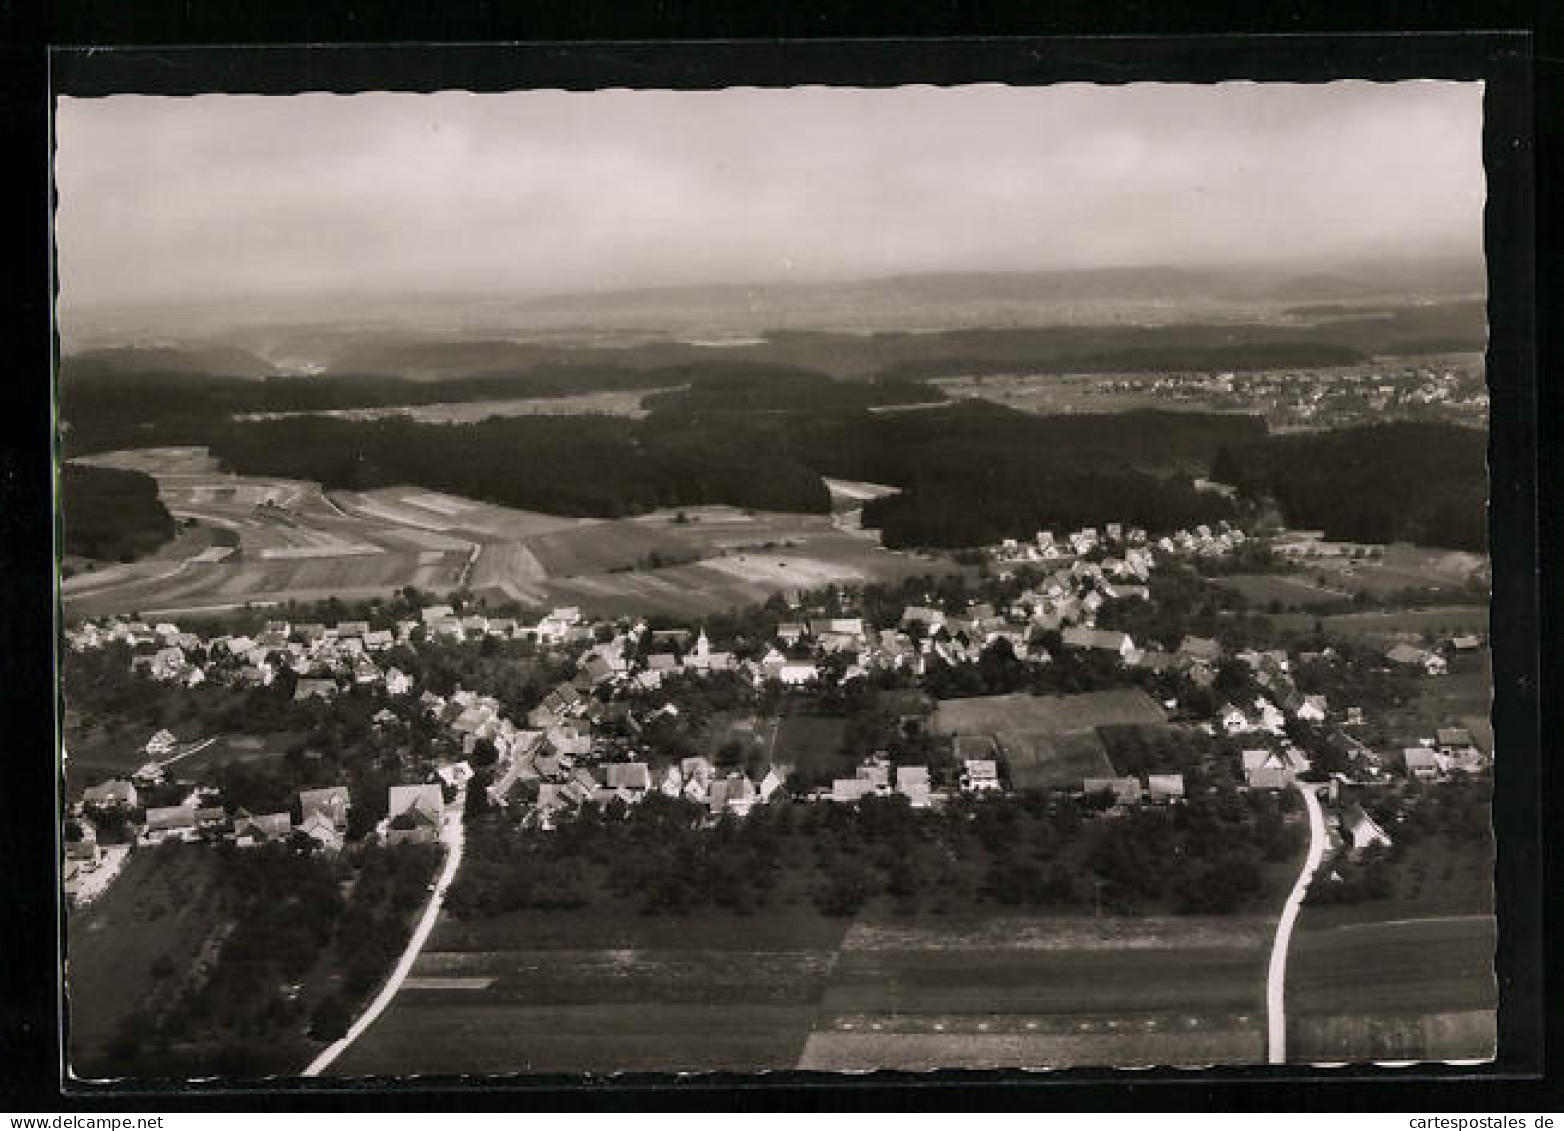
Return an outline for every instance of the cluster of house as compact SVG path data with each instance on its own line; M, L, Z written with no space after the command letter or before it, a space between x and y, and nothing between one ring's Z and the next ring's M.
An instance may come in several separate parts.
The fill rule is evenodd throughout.
M1479 748L1468 728L1437 728L1434 738L1421 740L1418 746L1404 748L1401 752L1402 767L1407 777L1420 781L1443 781L1456 774L1470 774L1480 772L1489 762Z
M389 628L373 629L367 621L343 621L333 625L269 620L256 635L222 635L206 639L168 622L148 623L114 617L104 622L85 621L65 634L70 648L81 651L121 642L137 650L131 666L155 679L193 686L209 680L233 686L269 686L284 668L296 673L295 698L333 697L345 683L383 686L389 694L400 695L412 688L411 678L393 666L385 667L376 656L397 645L413 643L420 637L466 640L483 638L530 639L545 645L563 645L592 640L595 630L576 608L557 608L530 626L509 618L474 615L458 616L450 605L433 605L421 609L418 617L402 617Z
M222 805L218 790L197 786L176 806L147 806L136 827L138 843L155 844L168 840L225 840L244 848L288 839L298 831L332 852L341 848L351 802L345 786L300 791L298 798L301 817L296 824L290 812L253 814L241 807L231 812ZM96 834L88 814L118 812L127 816L138 810L140 800L134 780L115 779L87 788L71 813L77 836L67 836L67 857L96 859Z
M1169 555L1211 557L1229 553L1245 541L1244 531L1223 520L1214 526L1203 523L1191 529L1181 529L1152 542L1143 528L1113 522L1105 524L1100 532L1096 526L1084 527L1058 538L1050 531L1038 531L1032 540L1006 539L987 550L994 559L1003 563L1058 562L1100 556L1104 565L1110 567L1120 562L1113 554L1118 553L1128 560L1134 550L1150 559L1145 549L1152 544Z
M928 767L921 765L894 765L886 755L878 753L867 758L857 767L854 777L834 780L829 788L817 790L810 795L811 799L846 804L856 803L867 797L903 796L913 808L928 808L937 802L938 796L932 791ZM970 793L977 787L964 778L962 788ZM990 763L990 769L994 771L994 787L998 787L997 772Z
M668 765L658 780L650 764L642 761L606 763L591 767L578 766L566 774L561 767L535 764L539 790L531 816L547 829L558 816L591 801L602 806L617 800L633 806L654 792L673 798L683 798L706 808L709 817L714 820L727 815L745 817L757 806L791 797L784 789L784 775L777 766L769 766L758 781L739 769L721 773L706 757L696 755Z
M1252 411L1263 411L1273 424L1304 422L1340 427L1361 421L1371 412L1377 421L1403 407L1442 406L1470 412L1485 411L1489 400L1480 364L1446 368L1425 367L1391 371L1380 368L1333 367L1314 370L1268 370L1249 373L1181 373L1150 377L1131 377L1103 383L1102 391L1148 393L1171 401L1206 403L1214 396L1220 403L1238 403Z
M298 819L289 811L255 814L240 806L231 811L222 804L219 790L196 786L178 805L141 807L141 799L134 781L116 778L87 788L70 812L65 829L65 858L90 870L100 860L101 848L92 816L117 813L133 821L137 844L154 845L173 840L192 842L227 842L244 849L288 841L297 835L309 838L323 851L336 852L343 847L353 800L346 785L300 790L297 795ZM439 783L390 786L387 815L376 831L383 843L427 842L438 838L446 811Z

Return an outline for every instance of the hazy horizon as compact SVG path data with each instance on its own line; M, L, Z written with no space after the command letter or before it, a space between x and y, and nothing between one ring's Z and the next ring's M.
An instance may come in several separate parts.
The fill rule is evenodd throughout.
M1123 267L1249 268L1295 263L1302 272L1373 259L1482 259L1481 84L1422 81L1395 83L1004 86L633 91L244 96L59 98L56 119L57 248L61 311L307 301L313 296L480 294L518 299L706 285L836 284L934 272L1041 272Z

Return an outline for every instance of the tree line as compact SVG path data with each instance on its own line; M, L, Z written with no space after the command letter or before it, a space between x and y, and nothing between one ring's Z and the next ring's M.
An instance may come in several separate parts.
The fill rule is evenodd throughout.
M66 554L103 560L128 561L153 551L174 537L176 530L174 519L158 498L157 480L139 471L66 463L61 468L60 485L63 520L63 549Z
M1487 434L1455 425L1430 422L1399 422L1340 430L1271 437L1258 441L1224 446L1212 463L1211 478L1235 485L1246 497L1275 499L1290 526L1323 530L1330 540L1383 543L1402 541L1461 550L1487 550Z

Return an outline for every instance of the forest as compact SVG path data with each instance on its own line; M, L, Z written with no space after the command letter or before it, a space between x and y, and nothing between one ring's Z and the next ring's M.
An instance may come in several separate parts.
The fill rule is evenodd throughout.
M721 504L758 509L824 514L831 505L823 474L902 486L902 493L866 505L864 524L881 528L887 546L963 547L1102 521L1107 514L1157 532L1236 516L1231 501L1193 491L1186 476L1204 470L1221 446L1264 436L1261 420L1235 415L1155 412L1048 418L982 402L965 402L928 410L882 414L830 407L760 413L743 408L668 406L642 421L604 417L512 417L459 425L416 423L404 418L363 421L302 417L214 426L209 438L212 453L231 471L317 480L330 490L412 484L511 506L573 516L617 518L663 507ZM749 394L741 383L717 385L742 402ZM713 406L729 394L712 394Z
M699 805L654 794L636 806L588 807L550 832L520 827L494 812L469 821L470 850L447 902L459 918L479 918L519 911L618 905L641 915L681 915L709 906L743 916L790 905L808 905L826 916L850 916L870 907L902 916L979 914L984 909L1025 906L1070 914L1090 913L1097 899L1109 914L1227 914L1245 909L1272 895L1269 865L1289 859L1299 849L1299 830L1283 822L1282 800L1266 795L1203 797L1172 809L1143 809L1112 820L1096 820L1097 799L1026 793L982 800L957 799L939 811L915 811L901 797L867 798L855 806L772 804L704 828Z
M466 425L420 425L402 417L360 423L329 418L300 417L226 426L215 433L210 446L214 455L232 471L317 480L328 489L362 490L400 484L412 484L504 505L565 515L616 518L664 507L715 504L806 513L826 513L830 494L818 474L796 460L762 432L690 427L647 436L630 419L601 417L500 417Z
M129 561L154 550L175 536L175 522L159 499L156 480L138 471L113 469L66 463L61 468L60 488L63 514L63 553L102 560Z
M1223 448L1212 463L1211 478L1237 486L1242 494L1252 499L1273 498L1291 527L1323 530L1327 539L1375 543L1402 541L1443 548L1483 552L1487 546L1487 433L1448 424L1403 422L1332 431L1273 437Z

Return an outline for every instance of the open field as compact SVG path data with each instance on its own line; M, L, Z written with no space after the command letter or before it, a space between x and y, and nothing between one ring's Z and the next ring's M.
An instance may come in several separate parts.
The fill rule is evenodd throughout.
M776 763L793 767L806 774L827 771L836 774L849 774L863 753L843 755L842 748L847 726L844 719L824 716L792 715L783 719L775 732L772 754Z
M1486 1059L1495 1049L1497 992L1493 969L1496 928L1491 914L1406 919L1376 919L1360 914L1360 921L1327 926L1314 924L1307 909L1289 962L1289 1058L1300 1061Z
M1393 736L1405 738L1409 743L1431 735L1436 728L1458 726L1472 730L1474 742L1482 749L1491 752L1493 748L1491 713L1492 680L1486 665L1480 670L1454 673L1441 677L1430 677L1419 680L1416 697L1404 705L1386 712L1384 727Z
M465 582L473 591L536 608L573 604L605 616L663 613L697 616L760 602L775 592L958 571L951 559L886 551L874 539L842 532L828 516L748 512L729 507L700 507L611 521L571 518L513 509L412 487L325 494L314 483L227 475L200 448L166 448L107 453L92 462L144 471L157 477L160 496L174 515L198 523L157 554L139 562L81 573L61 586L68 616L139 612L145 615L198 616L243 606L387 596L408 585L441 595ZM218 543L233 550L220 556L207 552Z
M1363 591L1378 595L1406 588L1460 589L1473 573L1486 567L1486 558L1477 554L1418 546L1407 543L1394 543L1383 547L1383 555L1379 559L1353 561L1332 556L1308 560L1306 570L1324 577L1328 585L1339 586L1352 592Z
M300 416L321 416L360 421L405 416L422 423L450 424L478 422L493 417L545 415L645 417L648 413L640 406L642 398L651 394L676 391L683 386L663 389L612 390L556 397L521 398L325 410L246 414L238 418L247 420L281 419Z
M1376 639L1387 641L1410 636L1468 633L1486 635L1489 631L1489 608L1485 605L1453 605L1433 608L1380 611L1320 616L1306 613L1284 613L1270 617L1279 628L1308 633L1318 623L1325 635L1339 639L1364 642Z
M1019 694L947 699L937 702L933 728L939 734L981 734L1005 731L1044 731L1058 733L1110 725L1151 724L1167 721L1165 712L1142 690L1130 688L1073 695L1043 696Z
M1263 607L1275 601L1284 609L1294 605L1301 608L1338 602L1353 595L1349 589L1322 585L1302 574L1251 574L1247 575L1231 575L1212 579L1215 585L1240 593L1252 606Z
M1084 778L1112 776L1116 771L1096 729L1103 726L1156 725L1166 722L1166 714L1148 695L1137 689L1117 689L1077 695L1045 696L1018 694L939 700L931 725L934 733L958 736L958 757L987 757L988 753L967 753L973 739L993 739L1013 786L1020 788L1079 788Z
M588 910L536 913L470 923L444 920L415 969L415 978L380 1022L333 1067L342 1074L675 1071L843 1070L1085 1064L1257 1062L1264 1057L1264 967L1271 929L1269 919L1195 920L990 919L957 924L846 922L791 908L748 917L715 912L651 919Z
M171 1001L169 987L151 974L153 962L164 956L174 965L173 982L192 971L204 947L218 943L227 924L214 884L215 860L209 853L185 852L164 855L148 848L134 851L108 892L86 907L70 911L67 923L70 1061L77 1075L88 1076L105 1071L98 1062L121 1020L156 1000Z
M1016 788L1079 788L1085 778L1114 776L1115 769L1095 729L1060 733L1042 730L1013 730L994 733L1012 785Z
M829 968L847 924L806 911L749 918L719 913L647 919L588 908L581 911L520 914L473 923L444 919L414 969L415 977L493 978L485 989L404 989L383 1018L332 1067L335 1074L413 1072L436 1074L525 1072L746 1071L793 1068L800 1057Z

